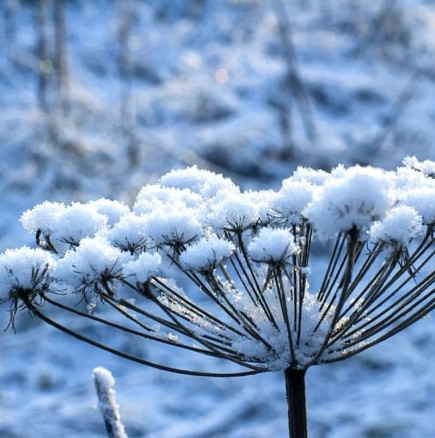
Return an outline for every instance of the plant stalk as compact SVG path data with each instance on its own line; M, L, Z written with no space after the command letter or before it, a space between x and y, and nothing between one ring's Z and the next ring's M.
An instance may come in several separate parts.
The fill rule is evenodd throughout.
M300 370L289 367L284 372L285 376L286 392L288 407L289 435L290 438L308 438L307 425L306 398L305 389L305 376L306 370Z

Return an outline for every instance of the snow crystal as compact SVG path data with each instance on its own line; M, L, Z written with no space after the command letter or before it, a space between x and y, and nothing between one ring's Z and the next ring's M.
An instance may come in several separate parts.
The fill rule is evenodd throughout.
M374 221L382 218L393 202L390 186L390 182L386 172L376 168L355 166L347 169L341 177L331 178L326 181L324 186L316 193L313 200L308 206L303 213L314 225L320 237L326 239L333 237L336 233L348 231L355 227L361 230L365 230L371 226Z
M331 306L326 316L319 325L321 313L321 305L316 296L313 294L306 292L304 296L301 329L301 340L296 353L297 358L299 363L308 363L320 350L325 338L329 332L331 321L335 313L336 309L334 305ZM343 317L337 324L337 329L346 321L346 317ZM328 352L323 352L324 356L328 354ZM337 342L342 343L342 341ZM336 347L341 348L341 346Z
M287 261L290 257L298 251L298 248L294 241L294 237L288 229L278 229L262 228L259 233L258 236L254 238L248 247L248 253L254 261L267 263Z
M414 208L406 206L399 206L390 210L382 221L377 222L370 228L370 236L373 241L389 242L395 245L403 246L407 246L411 239L421 234L423 229L421 216L419 216Z
M150 277L155 275L158 273L161 262L161 256L157 253L142 253L134 260L129 261L122 266L123 272L124 277L129 281L133 280L134 283L144 283L148 281Z
M22 247L17 249L9 249L0 255L0 301L8 297L11 290L18 289L31 290L35 288L42 279L42 273L47 281L56 264L54 257L48 252L38 248L34 249L27 247Z
M210 271L216 268L222 261L231 256L235 248L233 244L225 239L221 239L215 236L201 239L190 246L180 255L180 261L183 268L187 270L192 270L200 272L206 271Z

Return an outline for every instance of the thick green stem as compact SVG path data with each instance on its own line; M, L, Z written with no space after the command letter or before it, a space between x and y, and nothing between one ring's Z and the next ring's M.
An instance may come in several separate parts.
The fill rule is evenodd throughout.
M289 367L285 371L286 392L288 405L289 435L290 438L308 438L307 425L306 398L305 391L305 376L306 370L302 370L294 369Z

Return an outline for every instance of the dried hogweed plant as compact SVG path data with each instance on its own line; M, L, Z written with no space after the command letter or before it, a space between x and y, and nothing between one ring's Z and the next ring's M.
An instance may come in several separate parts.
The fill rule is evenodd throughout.
M169 172L156 184L143 187L132 209L119 202L102 199L85 204L75 203L68 205L46 202L24 213L20 219L25 228L36 235L37 248L10 249L0 256L1 300L10 303L11 325L18 310L24 309L49 324L81 340L130 360L164 370L189 375L225 377L280 371L285 375L288 406L290 437L307 437L305 390L305 373L310 366L341 361L389 338L424 316L435 307L434 237L435 215L435 163L407 158L404 166L392 172L370 167L338 167L329 173L301 167L283 182L280 191L242 191L228 179L196 167ZM150 359L152 342L232 362L239 368L233 372L182 369ZM88 334L99 332L80 329L80 325L68 323L75 318L62 319L63 312L132 337L135 342L146 340L147 360L139 350L138 355ZM62 311L48 312L50 306Z

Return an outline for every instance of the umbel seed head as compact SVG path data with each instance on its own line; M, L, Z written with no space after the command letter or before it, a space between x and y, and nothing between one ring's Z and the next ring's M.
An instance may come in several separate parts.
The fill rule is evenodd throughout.
M119 202L103 199L84 204L74 203L70 205L45 202L24 213L20 221L28 231L35 234L38 248L10 250L0 256L0 302L9 302L12 324L18 310L23 309L79 339L131 360L165 370L187 374L219 376L242 375L293 368L303 370L313 365L343 360L387 339L424 316L435 307L434 235L435 217L435 179L431 177L432 164L408 158L405 166L389 171L371 167L338 167L329 172L299 167L276 191L244 191L227 178L195 167L171 171L156 184L143 187L131 209ZM120 344L102 342L76 327L69 327L58 311L55 321L45 309L51 306L119 333L139 344L145 340L148 355L153 355L152 344L157 343L210 357L210 370L192 370L176 367L124 351ZM234 363L235 372L222 372L213 357ZM81 299L70 300L77 293Z

